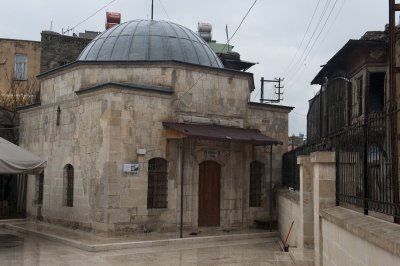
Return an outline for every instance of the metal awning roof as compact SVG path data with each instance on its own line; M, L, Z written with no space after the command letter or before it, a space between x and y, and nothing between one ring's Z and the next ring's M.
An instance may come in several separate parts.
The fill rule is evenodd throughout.
M240 142L249 143L257 146L272 145L279 145L284 144L280 141L264 135L257 129L247 129L224 126L217 125L201 124L176 123L174 122L163 122L163 126L169 129L171 129L181 134L179 135L174 135L178 138L190 137L204 139L214 140L221 141Z

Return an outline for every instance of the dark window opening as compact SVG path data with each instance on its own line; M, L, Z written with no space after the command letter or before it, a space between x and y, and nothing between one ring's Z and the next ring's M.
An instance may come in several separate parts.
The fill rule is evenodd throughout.
M379 72L375 73L370 73L370 77L369 82L370 86L369 89L368 102L368 106L369 112L378 112L383 111L384 107L384 97L385 77L385 73L383 72Z
M148 209L157 208L167 208L167 160L160 158L154 158L148 161L148 186L147 207Z
M59 106L58 105L57 110L56 125L59 126L60 124L61 114L61 110Z
M253 161L250 165L250 181L249 202L249 206L252 207L261 207L261 196L262 198L261 182L263 174L263 170L264 166L263 164L257 161Z
M363 80L362 82L363 77L362 76L357 79L357 96L356 94L357 100L357 109L356 114L361 116L363 107L362 101L363 102L362 98L363 84Z
M74 185L74 169L72 165L69 164L64 167L64 206L73 207L73 203Z

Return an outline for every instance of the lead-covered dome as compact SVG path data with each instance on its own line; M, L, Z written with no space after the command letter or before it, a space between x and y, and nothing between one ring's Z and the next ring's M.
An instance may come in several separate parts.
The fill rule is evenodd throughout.
M150 20L133 20L116 26L104 32L94 39L82 52L78 58L78 61L170 61L172 60L206 66L219 67L223 68L223 65L217 56L205 41L192 31L185 27L171 22Z

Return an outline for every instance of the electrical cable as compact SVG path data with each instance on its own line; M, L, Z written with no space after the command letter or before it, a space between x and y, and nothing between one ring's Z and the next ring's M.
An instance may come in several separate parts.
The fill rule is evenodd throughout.
M292 76L293 77L288 84L288 85L294 82L295 78L301 69L303 65L307 65L305 63L308 57L318 41L321 34L325 28L337 4L338 0L335 0L335 1L323 25L318 33L317 37L314 40L311 46L304 58L302 56L301 59L300 63L297 67ZM304 55L306 51L305 49L304 53Z
M295 58L296 58L299 52L306 37L308 33L315 16L316 12L318 9L319 5L321 1L322 0L318 0L318 2L314 10L311 18L309 22L306 30L300 43L300 44L297 49L294 55L290 61L290 63L285 67L285 71L282 72L281 76L285 76L286 73L289 69L293 63Z
M228 44L234 37L242 25L244 21L245 20L252 9L258 1L259 0L255 0L244 16L239 25L236 29L233 34L228 40L227 42L222 49L223 52L225 48L226 48ZM173 101L172 102L178 101L197 85L197 84L199 81L206 73L202 73L192 85L178 97ZM213 65L218 59L218 57L216 57L211 65Z
M162 0L158 0L165 14L169 21L171 21L171 20L162 2L160 1Z
M317 54L321 47L321 45L326 39L330 31L331 31L343 9L346 3L346 0L343 0L343 1L334 19L330 25L328 29L325 33L324 36L320 42L320 46L318 48L317 52L314 52L312 56L307 65L310 65L313 61L315 57L316 53ZM296 81L299 76L297 75L296 77L289 82L287 86L289 87ZM299 74L301 74L305 69L306 68L302 68Z
M69 33L67 32L71 31L85 22L97 14L101 11L106 8L117 0L113 0L111 1L107 4L99 9L91 15L82 21L77 24L73 27L69 29L67 29L64 33L63 31L63 35L65 33Z
M293 69L297 69L298 65L302 63L302 59L307 50L313 39L315 34L317 31L320 25L331 2L328 0L325 3L325 7L324 5L323 10L316 25L309 40L308 40L307 44L298 60L296 62L288 71L286 76L289 76L289 73L291 73Z

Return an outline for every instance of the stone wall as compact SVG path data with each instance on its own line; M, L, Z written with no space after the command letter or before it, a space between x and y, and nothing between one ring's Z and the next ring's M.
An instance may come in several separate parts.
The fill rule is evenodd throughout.
M290 247L298 247L300 238L299 235L299 228L301 225L300 216L299 192L292 191L285 189L280 189L277 194L277 214L278 230L280 234L280 238L283 243L288 236L286 244ZM289 231L293 221L292 228L289 235Z
M304 229L299 231L298 237L303 237L304 244L301 248L311 248L309 240L311 235L308 229L311 221L308 207L313 201L313 229L314 261L315 265L400 265L400 226L396 224L372 217L356 211L336 206L335 175L335 152L315 152L307 156L302 156L297 159L300 166L300 195L300 207L299 226ZM310 190L312 195L310 200Z
M42 31L41 36L41 48L40 69L40 73L43 73L66 64L74 62L78 57L83 49L93 40L84 38L63 35L55 32L49 31Z
M335 207L322 212L322 217L323 255L322 263L324 266L343 265L400 265L400 251L398 248L400 245L399 226L388 222L371 217L340 207Z

